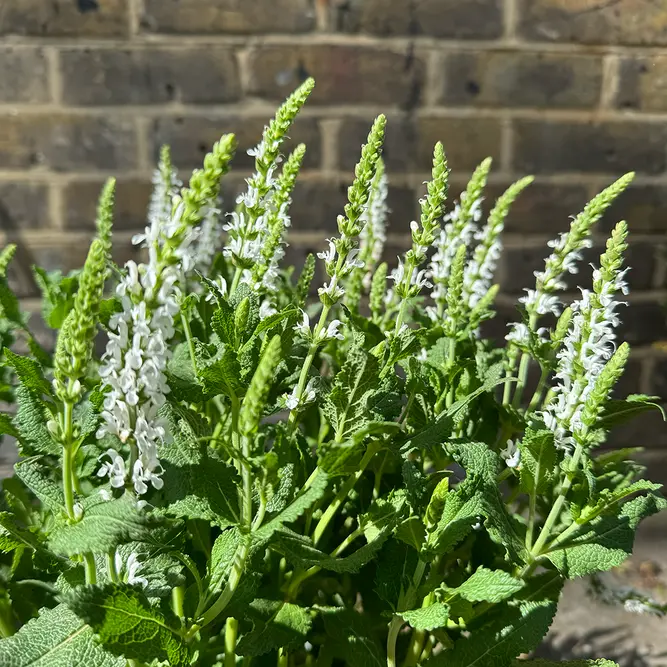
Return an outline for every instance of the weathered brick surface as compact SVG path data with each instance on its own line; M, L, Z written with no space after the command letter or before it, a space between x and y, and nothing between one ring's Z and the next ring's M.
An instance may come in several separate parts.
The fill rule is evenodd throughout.
M118 170L135 167L136 163L136 140L133 121L117 118L86 117L78 115L21 114L0 117L0 168L29 169L37 166L50 168L59 171L65 170L78 171L89 169Z
M561 54L557 53L489 51L485 52L466 52L448 55L443 69L444 89L438 101L447 105L464 105L500 107L590 108L598 103L602 84L602 59L598 56Z
M641 173L656 174L664 171L666 166L667 125L663 124L651 124L627 121L609 122L568 122L523 120L515 122L514 149L514 166L519 172L539 173L585 172L614 173L633 170Z
M329 45L307 46L284 45L259 47L251 51L248 61L250 72L250 93L266 99L281 100L309 75L315 77L317 83L309 104L379 104L409 108L417 105L422 94L424 67L421 57L410 49L403 50Z
M166 144L171 145L174 164L181 169L191 169L201 165L203 158L222 134L233 132L237 136L238 147L234 162L235 168L251 168L254 163L254 158L248 156L246 151L257 144L261 138L263 128L268 120L265 116L197 117L177 117L161 117L153 122L151 130L151 139L153 158L157 159L161 145ZM307 149L303 164L304 169L319 167L321 159L321 141L318 123L315 119L302 117L297 119L290 131L289 138L283 145L285 152L291 151L300 141L306 143Z
M558 185L534 183L523 191L513 204L506 220L505 227L507 233L517 233L531 235L554 235L565 230L569 224L570 217L580 212L588 200L588 189L580 185ZM485 208L487 212L510 183L506 183L501 186L494 184L487 185Z
M266 33L299 33L311 30L314 26L315 18L313 3L307 0L220 0L143 0L143 8L140 25L147 31L171 33L207 33L242 34L246 35Z
M48 102L50 97L48 84L47 65L44 50L40 48L18 47L6 46L8 47L0 47L0 70L2 74L0 78L0 102L28 102L33 103Z
M618 108L625 109L637 109L643 111L667 111L667 56L649 57L634 57L624 58L620 64L620 79L615 101Z
M128 9L128 0L4 0L0 6L0 35L14 34L32 36L63 37L67 36L120 37L127 35L129 26Z
M19 233L23 230L48 227L50 223L50 212L48 208L48 187L42 184L26 183L0 182L0 230L7 234Z
M331 4L331 21L334 29L349 32L363 32L381 36L398 35L423 35L441 38L476 39L493 39L499 37L503 30L502 0L335 0Z
M494 119L476 118L426 117L418 119L393 117L388 118L384 155L388 170L397 172L406 171L429 173L431 168L434 144L441 140L445 147L449 166L457 177L466 177L487 155L498 159L500 152L501 131L499 122ZM353 169L359 157L361 144L365 141L372 119L346 119L340 128L339 145L341 168L348 170Z
M150 181L133 181L117 180L115 194L114 218L113 222L115 231L136 230L141 229L146 223L146 215L151 189ZM73 181L64 188L64 225L68 230L85 231L94 231L97 203L104 182Z
M618 331L619 340L624 340L633 345L644 345L649 344L656 340L667 340L667 320L663 303L656 302L632 302L624 310L622 321Z
M78 105L161 104L173 102L208 104L233 102L241 98L241 89L236 59L232 49L207 46L203 47L176 49L126 49L110 48L94 49L88 48L66 49L61 52L63 79L63 98L66 103Z
M667 227L667 187L657 186L633 186L624 192L607 212L600 223L600 230L609 232L618 221L624 219L628 221L630 233L651 233L664 234Z
M667 45L667 4L659 0L622 0L618 1L600 0L518 0L518 14L520 18L520 34L525 38L542 41L571 42L598 44L656 45Z

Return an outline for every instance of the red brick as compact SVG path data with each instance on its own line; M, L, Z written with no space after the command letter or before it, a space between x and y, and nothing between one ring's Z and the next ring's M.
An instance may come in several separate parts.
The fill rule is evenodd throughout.
M78 105L161 104L173 101L202 104L234 102L242 96L236 59L231 49L208 46L204 48L163 49L159 48L133 49L101 48L66 49L61 52L63 80L63 98L66 103Z
M236 134L239 146L233 162L234 168L251 168L254 164L254 159L247 155L246 151L257 144L261 138L263 129L268 120L266 116L239 116L219 118L190 116L192 117L165 117L157 119L153 124L151 137L154 157L157 159L161 145L170 144L174 163L180 169L191 169L201 166L205 154L209 152L214 142L218 140L222 134L230 132ZM321 158L321 144L319 128L316 119L301 117L296 120L282 149L285 154L301 142L306 143L307 149L303 164L304 168L318 168Z
M596 44L667 45L667 4L659 0L622 0L618 1L598 0L519 0L518 13L520 20L520 34L525 38L543 41L558 42L574 42Z
M151 191L151 184L147 181L130 181L118 180L116 184L115 202L113 212L113 226L116 231L133 230L143 229L146 224L146 214ZM97 204L103 181L90 182L86 181L80 182L70 182L65 188L63 194L65 205L65 225L68 229L77 230L93 231L95 226Z
M0 102L47 102L50 97L48 85L47 65L43 49L22 47L0 47L0 69L2 73L0 80Z
M628 222L630 233L655 233L664 234L667 229L667 188L660 186L635 186L629 188L618 198L607 212L600 223L601 228L606 232L610 231L617 222L623 219Z
M466 177L487 156L498 157L500 152L500 125L496 119L480 118L424 117L417 119L390 117L388 121L384 155L388 170L430 173L434 146L437 141L443 142L450 167L456 175ZM356 119L345 119L340 129L339 148L342 169L352 170L359 158L361 145L365 141L372 119Z
M22 114L18 116L11 115L0 118L0 167L23 169L38 166L45 166L55 170L114 169L133 168L136 164L136 139L132 120L59 114L43 115Z
M421 59L410 50L404 51L355 46L325 45L311 46L294 44L289 46L262 46L251 51L249 58L251 77L249 93L270 100L281 100L309 75L315 77L316 85L308 104L382 104L409 108L419 103L423 81L424 64Z
M311 30L314 26L314 14L312 2L308 0L221 0L144 0L141 24L146 31L170 33L214 33L237 34L280 33L299 33Z
M0 182L0 229L9 234L22 230L48 227L50 223L47 186L42 184L24 183Z
M663 125L625 121L604 123L600 122L569 122L521 120L515 122L514 141L514 164L518 172L525 173L593 172L604 173L616 173L634 170L644 173L653 174L663 172L666 166L667 127Z
M81 37L85 36L98 37L121 37L127 35L129 30L128 0L4 0L0 9L0 35L7 34L54 37Z
M497 51L465 52L447 56L446 65L443 71L444 89L439 101L448 105L467 105L485 107L535 107L558 108L588 108L596 105L599 101L602 79L602 60L599 56Z
M493 39L501 36L503 31L502 0L337 0L331 9L333 26L340 31L368 33L381 36L404 35L422 35L443 38L468 39Z

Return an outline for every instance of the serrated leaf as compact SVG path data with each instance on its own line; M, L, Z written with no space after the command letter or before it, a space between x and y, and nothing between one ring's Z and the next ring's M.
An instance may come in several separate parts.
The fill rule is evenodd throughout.
M43 609L38 618L32 619L13 636L0 641L0 663L6 667L71 667L78 665L89 667L124 667L126 661L108 653L95 641L93 631L63 603L52 609Z
M347 608L318 608L323 619L326 633L336 656L345 661L346 667L386 667L386 656L378 638L374 636L373 630L370 620L366 615Z
M395 530L396 537L410 546L417 551L420 551L426 538L426 530L422 520L416 516L411 516L400 523Z
M37 362L30 358L16 354L6 347L4 350L5 363L14 369L23 386L39 394L51 395L51 387L47 380L44 378L41 367Z
M418 559L417 553L406 545L395 540L391 540L384 547L377 561L374 590L379 597L390 605L391 609L395 611L399 598L404 590L407 590L411 583Z
M623 504L616 515L602 515L582 527L580 531L552 550L546 556L565 577L574 578L601 571L606 571L621 564L631 555L636 529L641 520L667 507L667 501L655 492L648 495L638 497Z
M603 412L596 425L600 428L608 429L621 424L647 411L657 410L662 414L663 421L667 420L664 409L660 403L660 397L638 394L633 394L622 400L609 400L606 404Z
M397 614L415 630L431 631L437 628L444 627L449 617L449 606L441 602L436 602L425 607L408 611L402 611Z
M241 365L235 351L230 346L220 343L217 347L206 345L195 339L195 354L197 366L197 376L202 385L204 392L211 396L223 393L228 394L239 391L241 387Z
M234 310L230 304L224 299L218 299L219 307L214 313L211 319L211 325L214 331L223 343L237 350L238 344L235 323Z
M42 457L30 457L32 458L23 459L15 464L15 471L17 476L39 499L48 509L55 513L61 512L65 506L65 501L63 492L59 484L50 478L48 468L40 462Z
M122 543L132 541L141 541L148 529L149 517L136 508L136 504L128 495L109 501L104 501L99 494L86 500L83 518L76 523L59 525L49 536L49 545L54 553L69 556L88 552L99 553L107 553Z
M286 602L259 598L254 600L250 605L246 613L254 623L253 629L242 637L237 646L237 653L246 656L259 656L281 647L287 648L295 644L303 644L312 625L311 616L307 610L295 604Z
M10 287L6 278L3 275L0 279L0 314L17 327L21 328L25 326L25 317L21 310L20 302Z
M107 584L103 586L88 586L74 591L67 599L68 606L94 630L101 644L113 654L150 663L156 660L166 661L174 667L184 667L190 664L190 652L188 646L177 631L159 610L151 605L145 595L139 588L123 584Z
M320 472L309 487L301 491L291 503L283 510L268 521L252 534L253 544L253 548L258 548L268 542L276 531L281 529L283 525L295 521L305 512L318 500L324 495L328 484L328 478L325 472Z
M293 463L288 463L277 472L280 480L278 487L273 494L267 503L266 510L270 513L280 512L287 506L294 493L295 471L295 467Z
M216 539L213 545L209 567L209 589L213 595L221 591L228 578L234 562L234 556L242 540L241 532L235 527L223 531Z
M6 413L0 413L0 435L8 435L17 439L20 438L19 432L16 428L13 423L12 416Z
M524 492L531 494L541 494L547 491L552 480L556 463L556 450L553 431L545 429L536 431L527 428L524 438L519 446L521 453L521 466L520 473L521 487Z
M513 577L509 574L501 570L490 570L484 567L479 567L466 581L453 591L465 599L474 602L486 601L496 603L509 598L523 588L524 582Z
M36 393L21 385L16 391L18 407L14 422L15 427L19 434L19 443L27 454L37 453L55 455L61 455L61 447L54 440L46 426L49 416L41 400Z
M16 549L27 547L27 548L35 550L39 547L39 543L34 534L18 525L14 516L7 512L0 512L0 551L7 553Z

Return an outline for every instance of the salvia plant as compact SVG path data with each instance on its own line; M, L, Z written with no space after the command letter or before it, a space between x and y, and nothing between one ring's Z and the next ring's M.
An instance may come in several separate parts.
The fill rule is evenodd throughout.
M418 221L410 221L411 245L391 271L383 261L387 208L387 179L381 156L386 120L380 115L372 125L334 235L296 271L283 265L292 194L306 147L281 155L291 124L314 86L309 79L280 107L251 154L256 165L233 209L220 199L220 183L234 158L235 136L223 135L185 185L179 181L167 148L162 150L144 232L135 238L144 259L118 267L111 261L114 182L109 180L100 196L96 234L82 270L65 275L34 270L44 296L43 321L58 334L53 351L41 348L6 279L14 247L0 254L3 432L21 452L13 477L3 480L0 510L0 665L12 667L218 666L478 667L520 665L550 628L564 581L609 570L628 558L639 521L666 506L657 484L642 480L631 449L601 449L610 428L655 406L650 397L610 398L630 351L615 335L627 287L623 262L628 227L621 221L614 229L587 285L565 308L568 281L591 244L592 227L633 178L625 175L593 199L551 246L544 268L520 302L518 315L501 346L481 336L499 290L494 281L505 218L531 178L512 184L484 216L482 198L492 161L484 160L454 206L447 202L449 172L444 147L437 143ZM631 591L605 592L632 611L660 613L659 605Z

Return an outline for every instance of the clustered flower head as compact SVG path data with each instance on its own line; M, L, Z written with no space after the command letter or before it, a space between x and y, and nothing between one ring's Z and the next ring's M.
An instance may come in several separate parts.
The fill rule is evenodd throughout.
M566 288L565 274L576 274L578 270L578 262L582 259L584 250L592 246L590 235L592 226L598 221L617 196L625 190L634 177L634 173L628 173L597 195L572 222L569 230L547 244L554 250L545 261L545 270L535 272L536 282L535 288L526 290L527 294L520 299L530 320L535 324L540 316L548 314L559 315L562 309L562 304L558 294ZM514 324L506 339L522 346L529 345L529 328Z
M601 267L593 270L593 291L581 289L581 298L572 305L572 316L569 330L557 355L559 361L556 373L558 383L554 390L552 400L543 414L546 426L555 432L557 445L569 451L575 444L584 444L588 428L597 419L597 409L606 399L625 362L627 346L621 346L615 353L615 328L620 322L616 311L621 302L616 300L618 292L627 294L628 288L624 277L627 270L621 270L622 254L626 247L627 226L620 222L614 230L601 259ZM591 419L587 412L595 412Z
M174 334L174 318L179 313L181 296L179 281L183 273L193 269L192 244L197 235L202 209L210 206L219 194L219 181L233 155L234 138L230 134L215 145L212 153L206 156L204 169L193 172L189 188L182 190L182 196L173 195L171 215L164 218L166 208L158 204L172 192L174 178L168 151L163 150L159 172L161 179L157 184L149 212L149 223L144 233L133 238L133 242L147 248L147 262L139 264L131 260L126 263L125 272L116 289L122 308L109 319L109 338L99 371L105 393L98 438L112 435L129 446L130 458L127 462L113 449L108 450L97 475L108 476L112 487L121 489L130 479L137 494L144 495L151 484L156 490L163 486L158 449L168 438L168 425L160 413L169 391L165 372L171 355L169 343Z
M375 176L372 182L368 204L362 215L364 223L360 233L360 253L361 259L364 263L363 285L366 289L370 287L373 269L381 259L386 239L386 222L389 211L387 204L388 190L388 181L383 160L380 158L377 163Z

